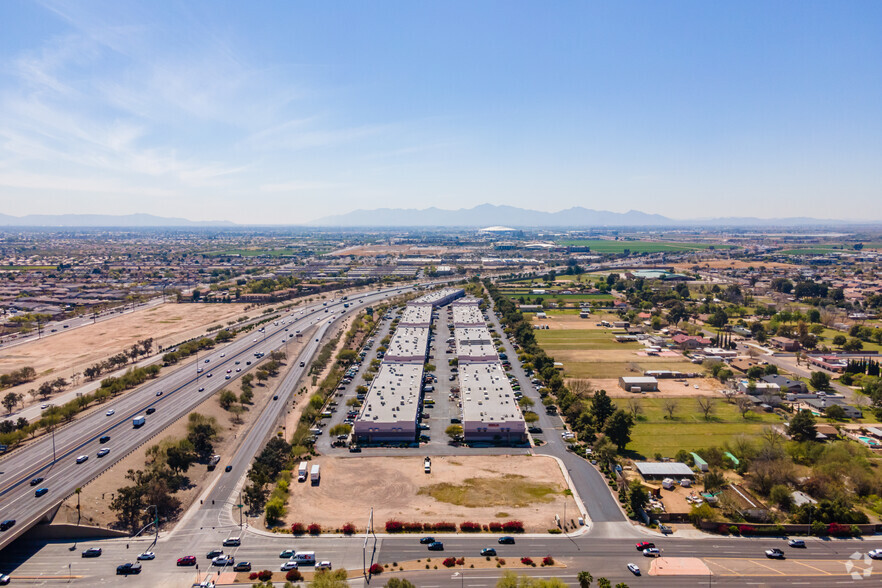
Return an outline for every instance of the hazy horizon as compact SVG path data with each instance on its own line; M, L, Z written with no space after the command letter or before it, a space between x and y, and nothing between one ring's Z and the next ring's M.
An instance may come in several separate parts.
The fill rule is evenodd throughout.
M487 203L553 212L576 206L622 213L635 210L682 220L721 217L852 219L882 220L882 73L874 58L882 53L882 5L876 2L742 3L731 5L579 2L552 4L485 2L342 4L208 2L12 1L0 3L0 16L6 24L0 49L0 193L4 214L136 214L253 224L298 225L357 209L438 207L449 211Z

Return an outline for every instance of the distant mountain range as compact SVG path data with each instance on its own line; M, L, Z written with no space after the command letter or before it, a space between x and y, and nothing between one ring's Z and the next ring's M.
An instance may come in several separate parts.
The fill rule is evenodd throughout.
M343 214L324 217L311 222L310 226L333 227L480 227L503 225L515 228L530 227L651 227L730 226L804 226L860 224L854 221L826 220L803 218L766 219L743 217L682 220L673 219L660 215L634 211L619 213L575 207L557 212L545 212L514 207L483 204L470 209L446 210L433 207L425 209L391 209L357 210ZM871 220L869 224L880 224Z
M4 214L0 214L0 226L11 227L226 227L236 226L230 221L192 221L187 219L155 216L148 214L139 213L126 215L79 214L45 215L41 214L18 217Z

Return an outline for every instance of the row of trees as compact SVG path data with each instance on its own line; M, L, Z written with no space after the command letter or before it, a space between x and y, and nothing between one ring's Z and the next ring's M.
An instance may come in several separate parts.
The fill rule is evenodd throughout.
M32 381L36 378L37 374L35 368L27 366L6 374L0 375L0 389L12 387Z

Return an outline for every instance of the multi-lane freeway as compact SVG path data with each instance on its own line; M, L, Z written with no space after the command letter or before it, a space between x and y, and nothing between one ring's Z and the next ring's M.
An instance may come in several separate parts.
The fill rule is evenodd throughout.
M165 375L105 404L98 410L61 428L55 433L13 452L0 461L0 519L15 519L16 525L0 535L0 550L41 519L53 513L64 498L163 430L226 384L227 369L248 368L248 362L256 363L255 353L267 353L282 346L285 340L316 326L325 325L343 315L379 301L404 288L398 288L350 296L348 310L342 300L316 304L286 313L275 322L267 323L263 332L254 332L224 346L219 346ZM133 417L146 415L145 425L133 427ZM311 340L305 351L308 355L315 352L319 341ZM281 397L277 401L276 417L282 412L286 399ZM43 496L35 496L35 489L49 489ZM110 453L99 458L97 452L106 448ZM88 456L87 460L78 463L78 456ZM31 482L37 478L44 479L32 486ZM294 369L298 378L301 372L299 367ZM109 441L101 442L101 437L110 437ZM150 408L156 412L145 415Z

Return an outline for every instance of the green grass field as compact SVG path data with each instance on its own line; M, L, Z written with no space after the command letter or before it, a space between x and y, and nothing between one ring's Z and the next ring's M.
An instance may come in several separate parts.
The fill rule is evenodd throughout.
M703 250L713 247L720 249L734 248L730 245L715 245L700 243L691 243L652 241L636 241L588 240L561 240L557 244L563 246L589 247L592 252L599 253L621 254L626 249L633 253L679 252Z
M36 265L30 266L9 265L5 266L0 266L0 271L4 270L11 271L32 271L55 270L57 266L40 266Z
M611 331L607 330L537 330L535 334L538 342L550 355L554 355L555 351L566 350L626 350L639 349L643 347L640 343L634 342L620 343L616 342Z
M809 247L807 248L798 248L778 251L777 253L781 255L821 255L833 252L841 252L846 250L842 248L826 247Z
M759 436L766 427L781 422L781 418L772 413L749 412L746 419L742 417L736 406L719 399L715 400L715 408L709 421L705 421L695 398L677 399L677 407L672 420L665 419L666 413L663 408L664 399L654 398L638 398L642 411L632 432L632 440L627 449L650 459L658 452L667 457L672 457L681 449L689 451L715 446L722 446L741 435ZM627 402L616 399L616 403L623 409L628 409Z

